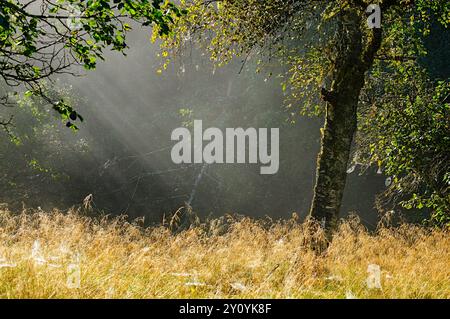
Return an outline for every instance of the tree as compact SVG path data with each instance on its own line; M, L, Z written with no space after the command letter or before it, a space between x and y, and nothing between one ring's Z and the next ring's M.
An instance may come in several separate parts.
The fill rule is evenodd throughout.
M382 90L385 98L368 94L365 102L362 103L359 130L357 137L358 149L358 161L366 165L377 163L387 176L387 190L379 196L378 201L380 208L387 210L406 208L422 210L426 207L431 214L430 222L439 226L450 225L450 136L450 82L441 80L432 81L424 70L415 64L406 64L400 69L377 64L374 70L385 76L380 76L370 84L373 90ZM398 95L403 95L405 99L398 99Z
M450 48L450 44L447 40L450 34L450 30L438 22L436 16L431 19L430 27L422 30L428 34L418 50L427 53L402 61L386 60L378 60L373 67L371 80L365 88L361 99L358 134L356 140L357 145L355 157L364 167L375 163L383 173L388 176L386 180L387 190L378 196L377 205L381 211L396 211L411 210L428 215L427 223L442 226L450 224L450 160L449 156L450 142L450 85L449 81L450 73L448 52ZM402 42L401 38L393 41Z
M90 0L86 1L70 0L30 0L26 1L8 0L0 0L0 76L9 87L26 87L28 93L44 97L63 118L67 120L67 126L76 129L75 121L84 119L74 109L63 100L51 100L42 89L40 81L62 73L74 73L74 66L81 65L88 69L95 69L97 59L103 59L103 51L107 48L122 52L127 48L126 35L131 29L130 23L137 23L144 26L156 25L160 35L169 35L170 25L183 14L177 7L168 1L158 0ZM14 105L9 96L5 94L0 101L5 106ZM11 124L11 119L0 119L0 125L7 126Z
M279 58L289 70L281 75L287 79L282 89L290 91L291 102L304 105L299 108L301 113L324 114L325 122L322 132L321 149L318 157L316 179L310 215L322 223L329 234L335 227L341 204L352 143L357 127L358 105L361 99L361 92L367 82L371 80L373 64L376 60L393 61L400 64L422 54L421 40L429 28L431 17L435 16L443 25L447 27L450 4L446 1L418 0L381 0L379 4L383 16L381 28L368 28L366 10L371 2L362 0L337 0L331 1L309 0L228 0L220 1L186 0L181 2L181 7L189 12L183 19L178 20L173 34L163 36L163 51L176 54L179 49L192 42L201 44L209 51L211 60L220 66L236 56L244 57L243 63L254 56L260 59L262 65L270 64L271 58Z

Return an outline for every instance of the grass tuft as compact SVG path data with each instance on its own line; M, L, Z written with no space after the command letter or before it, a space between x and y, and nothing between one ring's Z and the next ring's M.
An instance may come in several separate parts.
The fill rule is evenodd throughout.
M6 210L0 210L0 298L450 298L450 239L448 229L431 229L407 224L396 227L380 226L376 233L370 233L354 219L343 221L326 252L319 255L312 249L310 228L293 220L272 222L230 217L216 220L176 233L163 226L144 228L123 218L95 218L83 216L74 211L32 212L14 214ZM374 265L380 266L379 288L368 286L368 269Z

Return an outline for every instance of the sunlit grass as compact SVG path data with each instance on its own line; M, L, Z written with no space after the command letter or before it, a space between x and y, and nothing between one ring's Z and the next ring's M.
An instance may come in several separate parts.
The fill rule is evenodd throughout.
M248 219L230 219L225 223L215 222L206 224L175 234L166 227L143 228L119 218L96 219L79 215L75 211L63 213L57 211L14 214L7 211L0 211L0 298L7 298L353 298L450 298L450 239L448 230L430 229L407 225L396 228L382 227L374 234L370 234L353 219L343 223L326 252L321 254L313 251L310 244L311 240L307 227L292 220L283 222L260 222ZM367 287L368 264L375 264L381 267L381 289ZM79 285L77 289L77 268L80 272Z

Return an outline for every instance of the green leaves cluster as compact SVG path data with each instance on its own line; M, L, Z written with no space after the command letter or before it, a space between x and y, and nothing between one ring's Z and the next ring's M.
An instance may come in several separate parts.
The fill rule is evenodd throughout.
M427 211L431 213L430 221L439 225L450 224L450 112L449 97L450 91L449 74L439 79L433 79L430 65L436 62L438 66L441 61L430 61L426 55L436 56L436 52L428 52L426 45L427 37L431 34L442 33L442 40L448 32L448 25L450 14L450 8L447 1L436 1L422 0L406 8L396 7L385 16L384 40L376 62L367 78L359 109L359 130L357 136L357 147L358 161L368 164L376 164L382 169L384 174L392 177L392 185L379 197L378 204L383 208L401 208ZM445 50L445 46L436 46L432 50Z
M57 111L61 116L62 119L67 121L66 126L74 130L78 130L78 126L73 123L73 121L80 120L81 122L83 121L83 117L74 110L72 106L62 100L59 100L53 107L53 109Z
M385 64L379 63L375 68L373 76L377 78L373 80L367 90L378 91L377 95L369 96L365 105L361 107L361 112L359 121L360 127L357 140L360 154L364 154L360 160L367 163L376 163L382 168L385 175L393 177L393 182L384 195L385 204L394 206L398 204L407 209L422 209L427 208L431 213L431 219L441 225L448 224L450 219L450 83L446 81L431 81L424 70L414 64L397 69L392 69Z
M88 0L84 1L74 0L31 0L26 2L15 0L0 0L0 77L10 86L16 86L23 85L35 94L42 94L39 81L55 74L75 72L74 65L82 65L86 70L94 69L99 59L104 59L104 50L108 49L123 52L128 46L126 42L126 35L132 29L132 25L157 26L158 33L162 36L170 33L170 26L184 13L178 7L168 1L160 0ZM64 117L68 119L80 119L68 105L53 102L54 108ZM74 125L68 124L73 129Z

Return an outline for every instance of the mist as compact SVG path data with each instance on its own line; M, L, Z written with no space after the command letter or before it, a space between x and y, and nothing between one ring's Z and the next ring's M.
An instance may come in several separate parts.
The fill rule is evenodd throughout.
M75 108L85 119L76 134L63 127L58 137L64 145L82 141L86 144L82 152L75 152L65 156L58 164L60 170L68 177L64 182L47 180L46 187L35 190L32 196L20 199L21 205L65 208L80 204L87 195L92 194L94 207L99 211L114 215L125 214L131 218L144 217L147 221L160 222L164 216L188 204L202 218L233 213L260 218L266 216L274 219L291 217L294 212L303 217L307 215L311 201L315 176L316 160L319 149L321 118L302 117L285 108L280 78L255 73L255 62L251 58L244 62L239 60L220 68L214 68L205 56L193 48L175 59L161 72L163 60L158 54L158 46L150 43L148 32L136 28L129 36L130 47L126 56L112 52L105 54L106 61L99 62L96 71L83 73L79 77L61 76L54 85L68 89L76 102ZM171 132L178 127L192 128L193 120L202 120L204 127L233 128L280 128L279 171L273 175L260 175L260 164L174 164L169 154L175 142L171 140ZM375 195L384 188L385 177L372 171L360 172L358 168L349 173L341 216L356 212L367 226L374 227L378 219L374 204ZM56 152L50 148L40 152ZM43 144L52 144L43 137ZM2 202L11 201L3 195Z

